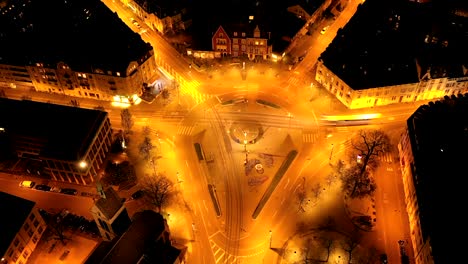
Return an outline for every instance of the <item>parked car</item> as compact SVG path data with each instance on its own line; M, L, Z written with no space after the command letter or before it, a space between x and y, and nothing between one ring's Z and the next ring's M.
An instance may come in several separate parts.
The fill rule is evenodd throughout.
M322 35L326 33L326 32L329 27L330 26L325 26L321 31L321 33Z
M141 198L145 193L145 191L143 190L139 190L135 192L131 195L131 198L135 200Z
M61 193L71 195L75 195L77 194L77 190L76 189L68 188L62 188L60 192Z
M37 190L46 191L50 191L51 189L51 187L47 185L41 184L37 185L36 185L35 189Z
M19 185L21 187L29 188L33 188L35 186L35 182L31 181L21 181Z

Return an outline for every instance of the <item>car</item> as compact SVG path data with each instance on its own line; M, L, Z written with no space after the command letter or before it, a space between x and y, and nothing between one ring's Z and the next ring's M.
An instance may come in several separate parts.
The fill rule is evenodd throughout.
M131 195L131 198L135 200L141 198L145 193L145 191L143 190L139 190L135 192Z
M77 194L77 190L72 188L62 188L60 191L60 193L71 195L75 195Z
M35 182L31 181L21 181L19 185L21 187L29 188L33 188L35 186Z
M36 190L45 191L50 191L51 189L51 187L47 185L41 184L37 185L35 187Z
M321 31L321 33L322 35L326 33L326 32L329 27L330 26L325 26Z

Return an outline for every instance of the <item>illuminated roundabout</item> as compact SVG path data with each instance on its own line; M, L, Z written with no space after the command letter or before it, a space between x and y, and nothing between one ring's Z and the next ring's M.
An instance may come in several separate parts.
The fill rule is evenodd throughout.
M238 91L218 96L218 104L208 108L209 103L202 103L193 108L181 123L190 122L204 116L208 122L197 122L197 126L193 131L206 131L203 139L199 139L205 153L209 153L220 161L219 157L224 156L218 151L226 151L218 145L213 143L215 134L211 136L209 131L218 125L229 140L231 150L229 154L223 154L231 157L235 164L227 168L233 168L233 174L240 180L240 189L246 190L238 196L228 192L224 192L225 197L219 197L222 214L218 219L218 227L206 227L209 241L216 262L229 263L261 263L271 242L268 235L269 228L278 224L269 219L264 219L261 212L258 220L253 220L252 215L262 196L289 151L302 148L302 123L296 120L291 126L291 113L282 106L289 104L281 99L265 92L258 91L254 94L243 91ZM230 199L239 199L240 207L231 207L227 204ZM217 186L218 194L222 193L224 182ZM287 144L288 139L295 142L291 145ZM234 232L230 229L239 229Z

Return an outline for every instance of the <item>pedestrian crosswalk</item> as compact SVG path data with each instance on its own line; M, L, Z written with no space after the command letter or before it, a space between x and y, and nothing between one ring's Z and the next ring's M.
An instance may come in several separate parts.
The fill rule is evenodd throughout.
M393 161L392 153L390 152L385 152L379 155L379 160L385 162L390 163L394 162Z
M346 126L337 126L336 128L337 132L346 133L349 131L348 127Z
M195 87L197 87L200 85L198 81L191 80L193 81L188 82L185 84L180 86L180 95L182 96L187 95L193 98L197 104L201 103L212 97L212 95L200 93Z
M224 251L224 249L217 245L214 241L210 240L210 244L214 257L216 263L231 264L238 263L238 260L236 256L231 255L228 253Z
M351 139L350 141L349 139L344 141L339 145L345 149L352 147L352 144Z
M313 143L317 141L318 137L318 131L304 131L302 137L303 135L303 142L306 143Z
M289 85L287 86L298 86L300 83L300 79L296 78L298 77L293 76L289 78L288 83Z
M194 126L189 126L179 125L177 129L177 134L180 135L186 135L188 136L192 135L193 129L194 131Z

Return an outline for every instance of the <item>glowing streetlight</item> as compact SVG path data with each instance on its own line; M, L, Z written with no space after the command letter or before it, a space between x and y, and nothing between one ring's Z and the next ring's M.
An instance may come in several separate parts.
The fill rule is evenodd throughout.
M87 162L86 161L82 161L79 163L79 167L83 169L87 167Z

